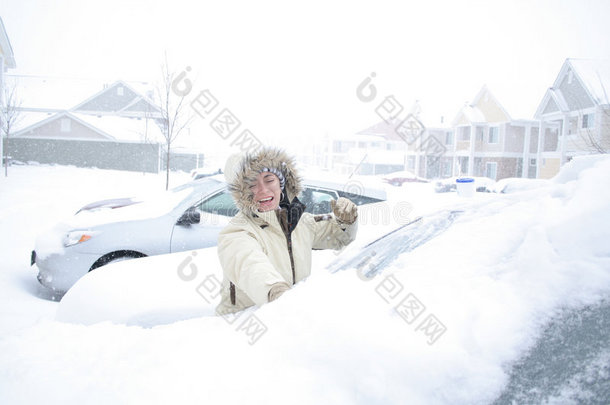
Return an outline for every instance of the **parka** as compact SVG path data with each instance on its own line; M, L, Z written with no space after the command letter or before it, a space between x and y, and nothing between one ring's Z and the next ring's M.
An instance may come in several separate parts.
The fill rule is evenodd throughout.
M279 149L263 148L256 153L244 156L236 167L230 167L229 162L224 172L239 212L219 234L217 251L223 271L223 278L220 303L215 310L220 315L233 313L254 305L261 305L268 302L268 293L274 283L286 283L291 286L311 275L311 249L341 249L353 241L357 232L357 221L348 225L337 220L333 214L315 215L305 212L297 196L302 189L301 180L297 173L293 159ZM281 171L285 179L284 194L279 209L263 212L257 210L250 187L260 172L269 168Z

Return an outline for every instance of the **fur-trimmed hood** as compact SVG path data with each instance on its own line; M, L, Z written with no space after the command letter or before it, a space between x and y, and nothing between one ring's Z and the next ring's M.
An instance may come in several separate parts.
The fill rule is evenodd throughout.
M285 179L285 185L283 191L288 198L288 201L292 201L302 190L301 179L297 173L296 166L294 159L280 149L263 147L255 152L237 156L231 156L227 161L225 168L225 176L234 200L239 210L249 215L257 212L257 205L254 201L250 186L255 183L258 175L266 168L279 170L283 175Z

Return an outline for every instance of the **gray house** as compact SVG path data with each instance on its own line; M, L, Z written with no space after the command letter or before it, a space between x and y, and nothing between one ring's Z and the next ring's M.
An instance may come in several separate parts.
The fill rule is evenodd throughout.
M162 159L164 139L159 122L161 115L159 108L146 96L124 81L118 81L110 85L106 85L99 91L73 107L66 109L54 109L47 106L27 106L23 108L24 119L22 127L12 135L6 146L14 160L54 164L74 165L80 167L95 167L109 169L154 172L164 171L164 159ZM186 152L174 153L170 161L171 169L189 171L195 168L203 162L203 156L199 153ZM42 96L31 98L44 99ZM55 94L60 90L54 89Z
M539 163L537 171L537 177L546 178L554 176L562 165L574 156L599 153L610 153L610 60L566 59L552 87L547 90L535 114L535 118L540 121L540 138L536 159Z

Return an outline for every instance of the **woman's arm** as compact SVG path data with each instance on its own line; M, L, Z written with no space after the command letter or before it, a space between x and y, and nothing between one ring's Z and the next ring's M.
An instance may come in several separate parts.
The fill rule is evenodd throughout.
M275 269L264 252L261 246L254 236L241 227L229 225L220 233L218 241L218 254L225 277L245 293L258 305L266 303L269 299L268 295L272 285L286 282L283 278Z

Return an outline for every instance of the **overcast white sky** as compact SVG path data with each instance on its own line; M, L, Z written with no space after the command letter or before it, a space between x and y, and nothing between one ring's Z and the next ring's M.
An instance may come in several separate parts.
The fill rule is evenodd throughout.
M190 65L196 89L208 89L250 129L262 139L292 139L329 134L352 133L379 121L373 110L383 96L394 95L406 108L419 99L425 117L453 119L464 102L471 100L485 83L514 118L531 118L546 89L551 86L565 58L610 58L610 0L569 1L390 1L350 2L312 1L298 3L283 1L180 1L121 0L87 1L0 0L0 11L16 57L17 67L8 74L113 80L154 81L159 79L163 53L167 52L170 64L178 72ZM372 71L377 75L374 82L379 92L378 99L367 104L356 98L356 88Z

